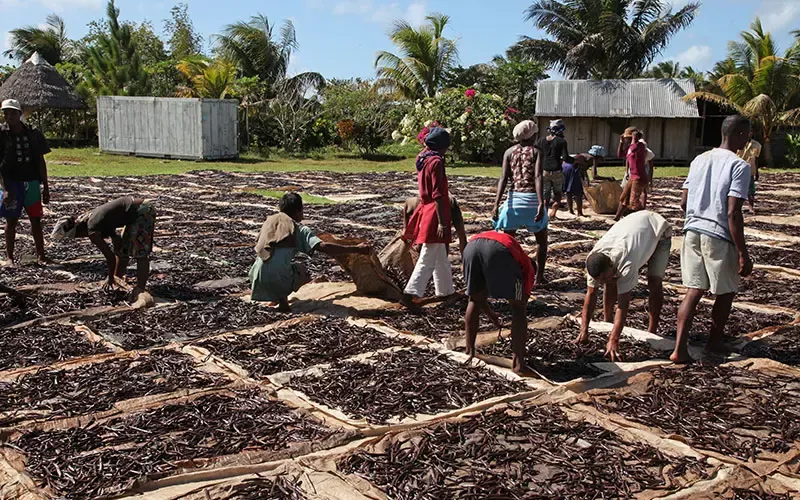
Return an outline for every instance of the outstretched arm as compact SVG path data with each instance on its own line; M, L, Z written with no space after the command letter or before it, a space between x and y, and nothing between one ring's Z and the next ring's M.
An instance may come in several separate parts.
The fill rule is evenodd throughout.
M575 342L580 344L589 342L589 326L596 307L597 295L598 295L597 288L589 286L586 293L581 316L581 324L579 336Z
M627 320L627 316L630 303L631 293L627 293L619 294L617 300L617 310L615 315L613 328L610 333L606 349L605 356L610 358L612 362L623 361L619 351L619 341Z
M356 245L343 245L335 243L323 242L318 247L319 251L327 255L334 257L343 255L356 253L357 254L369 254L371 250L371 245L367 243L364 243Z

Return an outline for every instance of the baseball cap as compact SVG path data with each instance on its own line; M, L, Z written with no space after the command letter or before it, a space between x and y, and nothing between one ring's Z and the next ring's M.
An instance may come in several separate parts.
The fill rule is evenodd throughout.
M18 100L12 99L7 99L2 102L2 104L0 107L1 110L9 109L13 109L22 112L22 108L21 105Z

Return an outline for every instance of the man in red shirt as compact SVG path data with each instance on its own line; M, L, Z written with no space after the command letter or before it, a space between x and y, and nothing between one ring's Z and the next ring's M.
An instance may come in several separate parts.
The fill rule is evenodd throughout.
M507 299L511 305L512 315L511 335L513 356L512 367L514 372L521 375L536 375L525 363L526 353L527 327L526 304L533 288L536 272L534 263L511 234L489 231L474 236L467 245L463 257L463 265L469 299L465 317L466 329L466 351L470 358L475 355L475 346L480 314L485 311L496 324L497 320L487 301L488 298Z
M434 127L425 138L426 147L418 156L416 162L420 203L410 218L405 229L404 239L413 245L421 245L420 255L405 290L406 298L423 297L429 281L433 276L436 295L442 297L454 294L455 290L453 283L451 266L447 256L447 246L451 241L451 218L448 181L445 171L445 154L451 143L450 134L444 128Z

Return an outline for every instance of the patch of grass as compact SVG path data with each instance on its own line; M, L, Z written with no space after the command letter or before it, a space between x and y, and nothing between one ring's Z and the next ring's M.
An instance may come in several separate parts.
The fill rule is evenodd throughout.
M336 204L337 202L326 197L318 196L303 192L299 192L304 204ZM288 191L275 190L252 189L247 191L268 198L279 199Z
M58 148L47 156L49 174L54 177L73 176L133 176L178 174L198 170L219 170L235 172L284 172L325 171L341 173L392 172L413 172L416 147L400 146L379 151L380 155L372 161L362 158L351 152L329 149L311 155L297 156L277 156L265 159L254 155L246 154L237 160L229 161L205 162L135 157L100 153L96 148ZM499 166L448 161L447 169L451 175L499 177L501 170ZM688 172L688 167L658 166L656 170L656 178L685 177ZM624 167L600 167L601 175L622 179L624 173Z

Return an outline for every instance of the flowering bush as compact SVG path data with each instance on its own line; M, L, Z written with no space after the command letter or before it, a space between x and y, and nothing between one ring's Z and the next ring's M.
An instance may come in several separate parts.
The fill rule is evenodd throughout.
M412 110L401 120L399 129L391 136L396 140L401 140L405 143L414 142L422 143L429 130L434 126L442 126L450 132L452 139L451 149L459 158L484 160L497 157L511 141L511 134L513 127L518 121L518 111L507 106L499 96L480 92L473 89L455 89L443 92L433 98L427 98L417 102Z

